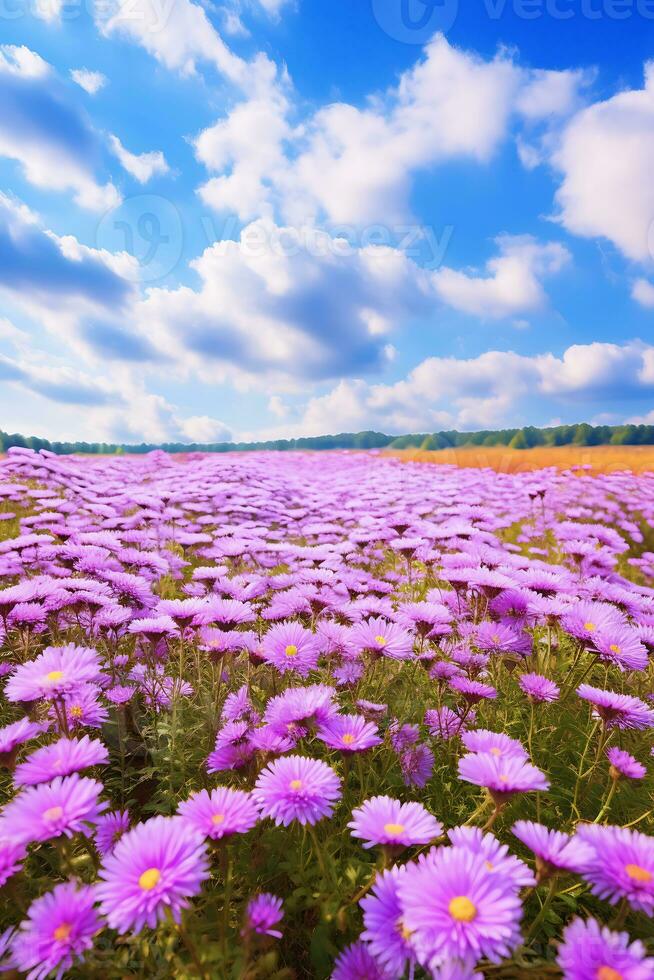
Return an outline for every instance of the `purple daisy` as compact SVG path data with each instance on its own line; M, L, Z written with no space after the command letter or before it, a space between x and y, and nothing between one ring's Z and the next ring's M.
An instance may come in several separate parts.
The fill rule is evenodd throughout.
M395 623L390 622L380 617L373 617L366 621L356 624L350 632L350 639L355 649L361 652L366 652L378 656L384 656L397 660L406 660L412 656L414 638L407 630Z
M560 689L554 682L543 676L536 673L529 673L521 675L518 681L519 685L532 702L552 702L558 699L560 693Z
M0 837L0 888L10 878L20 870L22 862L26 855L26 846L23 841L13 838Z
M95 830L95 840L96 846L100 854L104 856L112 851L124 833L129 829L130 823L129 813L126 811L115 810L104 814L97 820Z
M650 980L654 975L654 958L646 956L646 949L640 941L631 942L627 933L612 932L592 918L586 921L576 918L564 929L562 942L556 959L563 973L563 980Z
M8 700L13 702L22 701L28 702L42 698L50 700L70 692L84 683L96 682L102 677L98 653L93 649L70 644L62 647L46 647L38 657L18 667L7 682L5 693Z
M294 820L311 825L332 814L335 802L341 797L341 781L332 768L321 760L295 755L280 758L269 764L259 775L254 788L254 796L261 809L262 816L271 818L278 824L287 826Z
M608 604L581 600L562 616L562 622L563 628L574 637L593 645L599 630L606 631L624 624L624 620L614 607Z
M281 898L269 893L260 893L248 902L245 915L245 923L242 934L252 933L269 936L275 938L282 938L282 932L274 928L283 919L283 904Z
M453 845L471 850L483 861L486 868L503 878L517 890L524 887L533 886L536 882L533 874L528 866L521 860L509 852L508 846L500 843L492 833L484 833L480 828L469 826L461 826L450 829L447 834L450 841Z
M411 933L411 940L421 962L440 961L451 958L475 962L484 956L495 963L509 956L521 940L519 925L522 912L521 902L514 889L508 887L505 879L486 867L477 854L465 847L436 848L421 862L407 866L406 873L398 880L398 891L403 911L403 923Z
M497 690L490 685L462 676L454 676L449 681L449 685L451 689L461 694L468 704L474 704L485 699L495 699L497 696Z
M579 873L593 857L593 849L579 837L550 829L540 824L530 821L522 820L515 823L512 828L513 834L520 840L535 854L536 864L540 880L559 870Z
M279 672L295 671L302 676L306 676L317 667L320 651L320 642L316 635L296 622L286 622L273 625L265 635L262 642L262 654L265 661L273 665Z
M434 770L434 755L430 747L424 743L408 746L400 755L400 764L403 780L406 786L413 786L419 788L423 788L431 778Z
M612 778L618 778L621 776L632 779L641 779L645 776L647 771L646 767L639 762L629 753L617 747L610 747L605 751L611 767L611 774Z
M628 626L619 625L607 630L602 630L595 638L593 642L593 648L599 655L600 660L614 664L622 670L637 670L642 671L647 668L649 661L647 650L634 630Z
M106 763L110 755L102 742L85 735L80 740L63 738L53 744L42 747L29 755L24 762L17 766L14 775L15 785L34 785L47 782L57 776L65 776L92 766Z
M364 841L363 848L368 849L375 845L387 845L404 847L432 842L442 834L442 824L418 802L403 803L387 796L377 796L366 801L359 807L352 810L352 819L347 825L353 836Z
M95 823L101 812L106 808L107 804L98 800L99 795L103 788L99 782L74 773L68 776L56 778L49 783L44 783L24 789L4 809L1 820L5 833L25 842L44 841L63 834L69 837L78 832L89 835L89 824Z
M94 888L90 886L81 886L72 881L57 885L52 891L35 900L28 909L27 918L22 923L12 943L13 958L19 970L27 972L31 980L43 980L56 970L55 977L60 979L93 945L94 938L103 926L94 906L95 902Z
M206 790L199 791L178 805L178 813L192 828L206 837L216 840L236 834L247 833L259 820L259 809L251 794L247 792L223 787L219 787L210 793Z
M537 768L519 757L509 756L499 757L486 753L470 753L460 759L458 765L459 775L462 780L487 788L497 802L502 802L515 793L549 789L550 784L542 772Z
M85 684L62 696L62 710L65 711L67 725L69 730L74 730L80 727L100 728L109 717L108 712L98 697L99 691L95 685ZM49 715L57 728L60 729L59 718L53 705Z
M383 970L376 962L365 943L359 941L352 944L340 953L335 961L330 980L391 980L392 975Z
M578 836L593 848L593 855L581 874L590 884L592 893L613 904L625 897L633 908L641 910L650 916L654 915L654 838L633 830L619 827L580 824L577 831Z
M604 722L607 728L634 729L642 729L654 727L654 711L637 697L599 689L587 684L581 684L576 692L579 697L590 702L593 706L597 714Z
M405 869L401 866L392 868L377 875L373 889L360 903L363 913L364 930L360 938L368 943L368 947L375 960L394 977L404 976L407 965L415 959L415 954L410 942L412 933L404 926L402 917L403 911L398 894L398 882Z
M131 931L138 932L146 925L152 928L170 911L175 921L179 922L182 910L189 906L188 899L201 891L202 882L210 875L204 838L190 829L188 823L176 817L157 816L132 828L121 837L111 854L105 857L104 864L99 872L100 882L96 887L96 894L102 914L106 916L109 925L120 933Z
M425 723L428 727L431 735L435 738L445 740L449 740L459 734L463 728L467 726L470 716L474 714L471 711L467 720L446 705L438 709L430 709L425 712Z
M379 737L377 725L367 721L363 716L351 714L345 715L336 714L324 724L317 729L316 737L330 747L347 753L364 751L380 744L383 740Z
M499 758L512 757L522 759L528 759L528 754L520 742L502 733L497 733L483 729L477 729L462 733L461 740L464 745L471 753L488 753Z
M6 765L13 765L17 749L20 745L42 733L46 726L30 721L26 716L0 729L0 763Z

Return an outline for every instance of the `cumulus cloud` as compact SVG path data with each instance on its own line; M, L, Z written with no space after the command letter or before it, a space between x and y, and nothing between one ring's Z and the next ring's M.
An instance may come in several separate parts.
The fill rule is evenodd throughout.
M434 272L434 281L437 294L445 302L457 310L483 318L500 318L537 311L546 305L546 296L541 279L559 272L570 259L570 253L563 245L556 243L540 244L530 236L500 236L497 240L500 254L487 262L485 275L481 276L444 267Z
M24 357L18 360L0 354L0 381L56 406L61 419L71 418L71 412L84 408L84 418L81 426L91 441L152 442L177 441L185 442L226 441L231 439L231 430L218 420L207 416L193 416L185 418L162 396L147 392L140 381L123 373L118 377L90 375L68 365L47 364ZM75 436L79 438L80 424L78 417ZM49 433L56 438L61 437L61 430Z
M328 393L310 399L292 424L265 432L270 437L281 435L315 435L372 428L392 434L454 428L466 430L516 425L527 409L527 420L531 420L536 404L552 416L558 406L595 399L618 404L627 396L648 397L654 390L654 347L638 342L621 345L597 343L571 346L559 358L550 353L527 356L508 351L489 351L473 358L431 357L423 361L403 379L391 384L370 384L360 379L343 379Z
M248 62L236 55L225 42L210 20L203 6L188 0L106 0L94 5L94 18L99 31L106 37L118 36L126 38L141 46L166 67L186 75L195 75L199 63L211 65L226 79L244 91L253 92L265 88L276 73L275 65L262 53L257 54L253 61Z
M64 302L85 302L93 306L122 307L132 289L121 273L129 259L86 247L71 236L58 237L41 226L37 216L24 205L0 193L0 252L3 260L0 266L0 288L15 295L17 299L46 306Z
M79 69L71 69L70 74L74 82L90 95L94 95L106 85L108 80L105 75L98 71L83 68Z
M213 177L200 188L200 196L204 202L218 212L226 211L236 213L242 221L264 216L272 217L271 186L283 178L286 162L283 144L291 135L291 128L287 120L288 101L281 87L272 85L264 95L239 103L228 116L200 133L194 143L197 157L210 172L220 172L220 176Z
M633 283L631 294L633 299L637 301L642 306L648 309L654 309L654 284L645 279L640 278Z
M119 194L111 182L100 184L95 175L100 156L100 146L97 136L85 117L70 102L63 87L49 66L36 54L23 47L4 45L0 47L0 82L2 86L2 98L0 102L0 155L15 160L21 165L26 179L36 187L58 191L73 191L77 204L94 212L106 210L120 202Z
M644 262L651 261L653 252L654 184L654 61L645 67L645 84L641 90L627 90L579 111L563 131L559 145L553 155L553 163L564 176L556 197L560 210L560 220L569 231L584 237L602 237L608 239L630 259Z
M141 184L145 184L155 175L168 174L169 168L163 153L159 151L152 151L139 154L134 154L125 148L118 137L110 134L109 140L112 151L120 162L121 166Z
M206 379L232 376L235 368L245 376L265 375L308 382L382 368L391 355L388 338L395 323L427 308L434 300L428 276L400 251L380 246L355 248L348 242L312 228L281 227L262 219L245 227L237 241L216 242L191 264L201 279L201 288L151 289L135 315L154 345L169 358Z
M199 190L205 202L219 210L231 209L245 220L260 214L275 214L298 225L323 219L340 223L398 222L406 220L413 176L422 169L456 158L487 162L507 136L513 115L532 128L547 126L568 116L579 104L581 91L589 82L588 72L523 70L503 51L490 61L456 48L439 34L425 48L422 56L389 91L370 97L362 108L341 101L322 108L295 127L288 122L294 109L287 86L259 88L258 98L238 104L228 116L200 134L196 142L197 156L215 175Z

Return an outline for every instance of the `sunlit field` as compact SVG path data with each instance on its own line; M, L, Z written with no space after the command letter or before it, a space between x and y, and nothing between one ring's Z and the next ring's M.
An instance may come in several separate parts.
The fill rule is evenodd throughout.
M609 448L574 450L459 450L455 453L270 453L82 458L12 449L0 463L0 614L3 641L0 706L0 962L10 976L104 978L325 978L367 980L562 977L578 980L644 980L654 977L654 678L654 477L651 450Z
M395 453L400 459L454 465L462 467L489 467L500 472L513 473L540 469L554 466L561 469L590 470L594 473L606 473L622 470L630 470L636 473L654 472L654 446L614 446L608 445L584 447L571 445L559 447L539 447L531 449L515 450L503 446L491 447L465 447L435 451L403 450Z

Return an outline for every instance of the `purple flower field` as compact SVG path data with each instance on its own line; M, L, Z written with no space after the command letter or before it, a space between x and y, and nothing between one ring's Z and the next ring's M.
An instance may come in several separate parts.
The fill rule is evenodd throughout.
M384 980L561 977L577 980L647 980L654 975L654 474L543 470L517 474L405 462L372 453L268 453L80 458L13 448L0 464L0 886L0 969L10 977L185 978Z

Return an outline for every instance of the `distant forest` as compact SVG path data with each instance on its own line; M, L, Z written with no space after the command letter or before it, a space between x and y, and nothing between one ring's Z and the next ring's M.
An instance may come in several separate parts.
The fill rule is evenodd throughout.
M48 450L57 454L144 454L157 449L172 453L271 450L283 451L302 450L361 449L408 449L434 450L472 446L507 446L514 449L526 449L539 446L654 445L654 425L592 426L586 423L543 428L530 426L519 428L471 432L443 431L434 433L410 434L397 437L373 431L257 442L194 444L174 443L152 444L125 444L51 441L43 438L6 433L0 429L0 451L5 451L11 447L21 447Z

